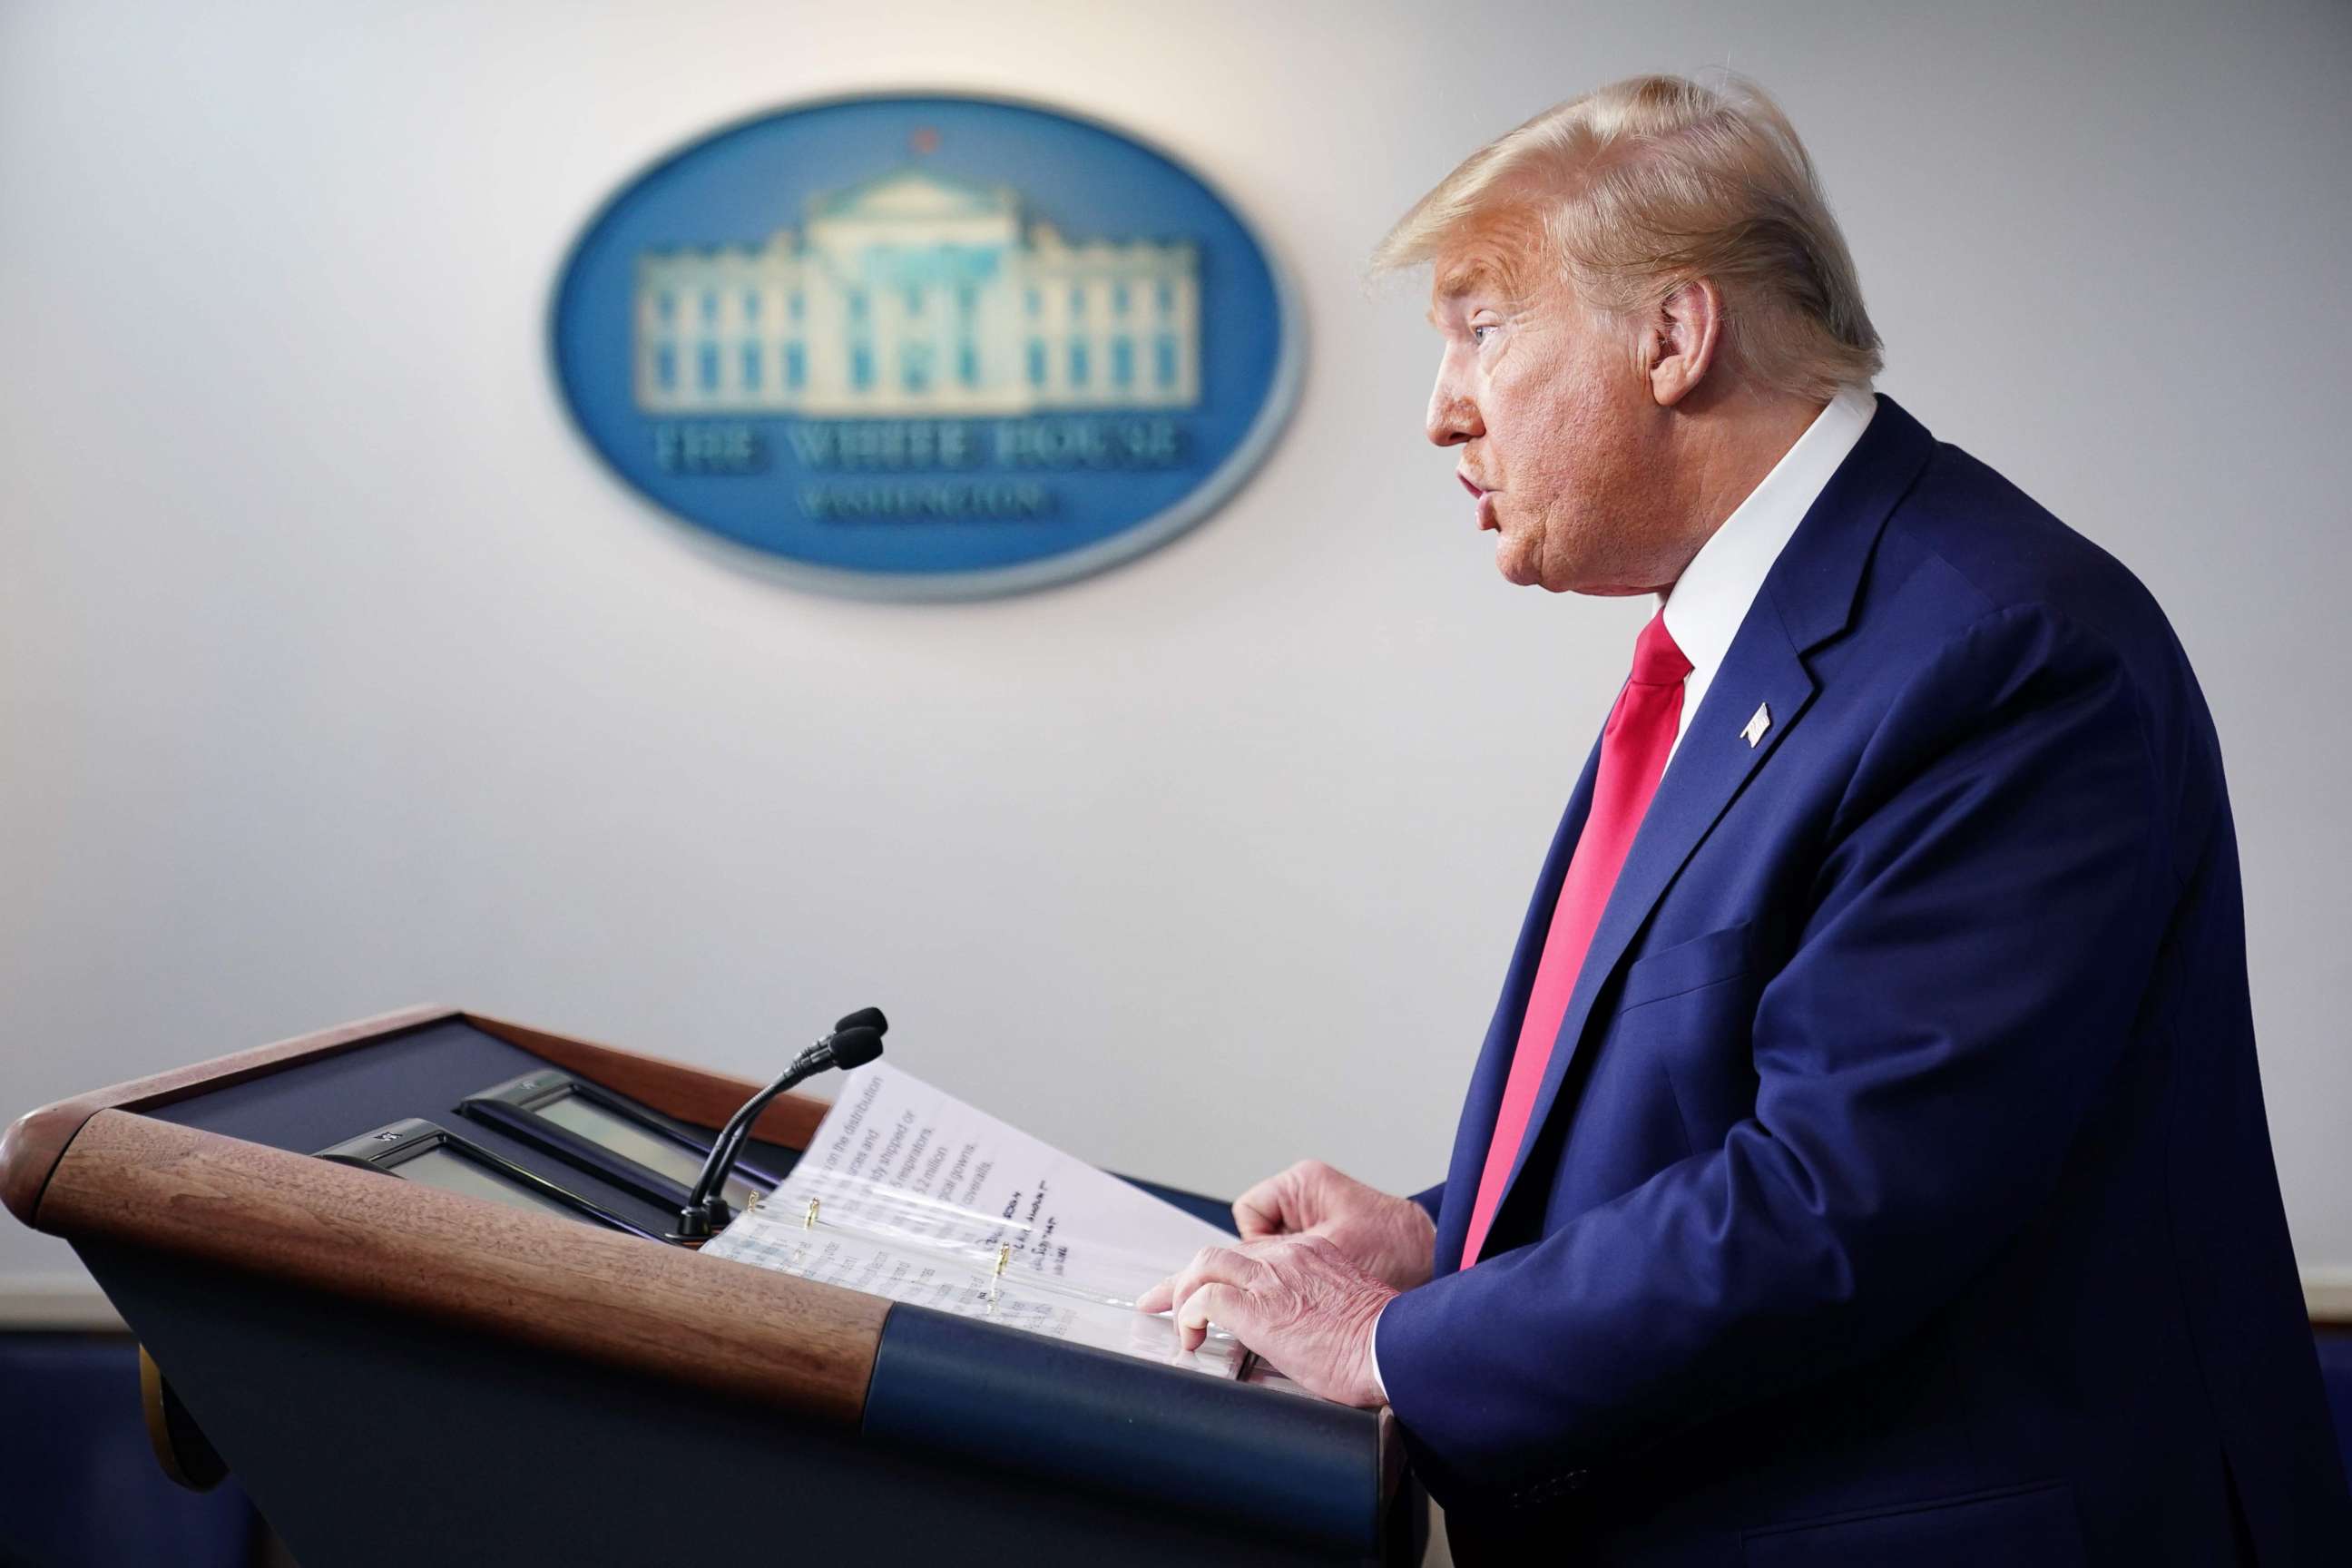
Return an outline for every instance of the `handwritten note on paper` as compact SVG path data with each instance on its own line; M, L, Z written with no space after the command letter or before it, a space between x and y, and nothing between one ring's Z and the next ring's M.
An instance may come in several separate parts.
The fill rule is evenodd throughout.
M874 1294L1226 1377L1239 1376L1246 1352L1221 1331L1190 1354L1178 1352L1171 1321L1133 1310L1141 1290L1227 1234L1003 1122L887 1063L855 1070L785 1184L704 1247L703 1251Z

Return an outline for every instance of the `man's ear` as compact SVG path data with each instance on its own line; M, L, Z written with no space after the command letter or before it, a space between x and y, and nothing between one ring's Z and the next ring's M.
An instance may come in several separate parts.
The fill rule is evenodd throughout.
M1724 324L1722 293L1711 280L1701 278L1680 285L1659 305L1644 329L1644 353L1654 400L1662 407L1674 406L1693 392L1707 374L1719 350Z

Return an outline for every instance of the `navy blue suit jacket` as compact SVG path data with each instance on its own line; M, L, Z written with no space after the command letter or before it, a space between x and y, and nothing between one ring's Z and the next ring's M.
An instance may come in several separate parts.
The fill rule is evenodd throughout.
M1391 1302L1379 1326L1378 1361L1413 1458L1465 1560L1576 1549L1578 1563L2352 1564L2352 1508L2331 1439L2268 1142L2250 1014L2238 860L2215 730L2183 652L2152 597L2122 565L1883 396L1872 423L1779 557L1669 765L1594 936L1481 1263L1455 1271L1525 1001L1593 783L1589 759L1545 863L1463 1110L1447 1183L1433 1192L1438 1277ZM1771 718L1759 745L1740 734L1760 703Z

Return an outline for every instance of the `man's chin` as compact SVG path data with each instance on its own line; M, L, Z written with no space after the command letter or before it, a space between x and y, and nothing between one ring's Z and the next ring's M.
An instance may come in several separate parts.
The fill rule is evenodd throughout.
M1507 535L1498 534L1495 552L1495 562L1497 571L1507 582L1519 586L1536 585L1540 580L1531 551Z
M1581 591L1548 580L1537 562L1528 557L1498 550L1496 560L1497 570L1507 582L1517 586L1533 586L1555 593Z
M1565 581L1558 571L1548 576L1537 552L1506 536L1497 536L1495 563L1499 574L1516 586L1539 586L1551 593L1602 597L1631 596L1646 594L1664 594L1664 587L1647 587L1626 584L1594 575L1567 576Z

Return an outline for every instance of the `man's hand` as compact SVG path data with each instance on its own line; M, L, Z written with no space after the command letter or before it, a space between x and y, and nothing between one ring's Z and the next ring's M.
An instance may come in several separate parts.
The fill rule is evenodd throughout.
M1360 1268L1400 1291L1425 1283L1432 1278L1434 1227L1427 1213L1413 1201L1378 1191L1317 1160L1300 1163L1249 1189L1234 1204L1234 1215L1244 1240L1301 1234L1326 1237Z
M1142 1312L1173 1311L1180 1345L1188 1352L1198 1348L1212 1320L1311 1393L1351 1405L1372 1407L1385 1403L1371 1371L1372 1332L1381 1310L1398 1291L1360 1268L1328 1237L1307 1235L1272 1237L1204 1248L1185 1270L1152 1287L1137 1303Z

